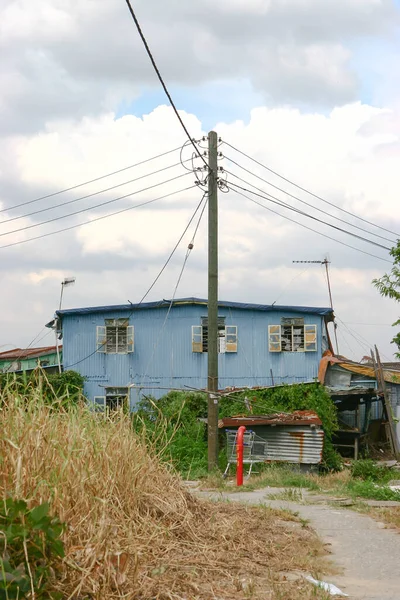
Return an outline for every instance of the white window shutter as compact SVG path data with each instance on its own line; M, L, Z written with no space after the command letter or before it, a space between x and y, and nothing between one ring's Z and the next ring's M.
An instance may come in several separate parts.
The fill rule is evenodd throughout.
M97 352L107 353L107 342L106 327L104 326L97 326L96 331L96 342Z
M202 331L203 329L201 325L199 326L192 326L192 352L201 353L203 352L203 346Z
M304 337L305 343L304 341L305 348L304 348L306 352L317 351L317 325L304 325Z
M104 396L94 396L94 411L97 412L105 412L106 404L106 397Z
M128 326L127 329L127 352L129 353L134 352L134 326Z
M226 339L226 350L224 350L228 353L232 353L230 352L236 353L238 350L238 332L237 334L238 329L237 326L233 325L229 325L225 327Z
M268 325L268 336L269 348L269 352L281 352L281 325Z

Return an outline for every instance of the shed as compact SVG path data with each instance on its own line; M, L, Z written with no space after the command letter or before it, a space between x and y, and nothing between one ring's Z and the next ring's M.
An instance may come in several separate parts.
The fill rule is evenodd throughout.
M321 421L316 413L312 411L296 411L292 413L277 413L269 415L258 415L231 417L222 418L219 422L219 428L229 430L236 429L242 425L251 430L266 443L266 462L280 462L299 465L303 470L311 470L313 466L321 464L324 440L324 434Z

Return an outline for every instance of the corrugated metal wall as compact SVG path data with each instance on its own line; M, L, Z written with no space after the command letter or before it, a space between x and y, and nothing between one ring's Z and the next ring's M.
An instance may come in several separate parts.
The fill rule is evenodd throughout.
M267 441L266 456L266 460L291 463L292 464L319 464L322 459L324 433L322 429L318 428L313 429L308 426L289 426L285 425L273 426L266 426L253 426L254 434Z
M155 388L205 388L207 379L207 353L193 353L191 345L191 326L200 324L201 318L207 314L206 307L190 305L173 307L165 324L166 308L137 310L130 317L130 324L135 326L135 348L133 354L115 355L96 352L96 326L104 324L104 319L129 317L130 313L121 311L79 315L67 315L63 317L63 335L64 369L75 369L86 377L85 392L88 398L104 395L104 386L126 386L130 384L146 387L142 392L159 397L166 392ZM305 315L289 312L266 313L257 311L221 308L219 314L226 317L226 324L238 326L238 352L219 354L219 388L231 387L254 386L310 381L317 377L322 344L322 330L325 326L322 316ZM318 352L270 353L268 349L268 325L279 324L282 317L293 318L303 316L306 324L316 324L318 333ZM137 390L131 390L131 405L137 401Z

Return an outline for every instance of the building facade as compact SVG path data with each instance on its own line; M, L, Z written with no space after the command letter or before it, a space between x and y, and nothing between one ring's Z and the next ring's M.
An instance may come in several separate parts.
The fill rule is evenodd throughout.
M30 372L39 365L49 372L58 372L58 360L57 351L55 346L49 347L43 347L23 349L19 348L0 353L0 373L15 372ZM62 364L62 346L59 347L60 361Z
M171 301L164 301L129 305L109 306L62 310L57 313L62 330L64 370L73 369L85 376L85 394L89 401L101 408L105 406L112 408L128 397L132 410L142 394L160 397L170 389L205 389L207 385L207 358L208 338L207 301L194 298ZM324 351L330 347L327 324L333 317L331 309L325 308L276 306L223 302L219 302L219 388L256 386L311 381L317 377L319 362Z

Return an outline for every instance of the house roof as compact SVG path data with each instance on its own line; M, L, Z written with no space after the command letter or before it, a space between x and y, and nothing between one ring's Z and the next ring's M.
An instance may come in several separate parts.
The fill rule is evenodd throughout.
M323 425L317 414L313 411L295 411L292 413L276 413L268 415L256 415L244 416L226 417L219 420L218 425L219 428L230 427L238 427L242 425L249 427L260 425L272 425L276 426L283 425L287 426L312 425Z
M331 308L316 307L271 305L225 301L218 301L219 308L228 308L268 312L295 312L299 313L326 316L333 320L333 312ZM84 314L109 312L114 311L132 311L157 308L167 308L171 305L171 300L165 300L135 304L115 305L77 308L73 309L65 309L55 313L60 316ZM207 306L208 302L206 299L192 297L188 298L177 299L173 301L173 306L196 305Z
M366 376L372 379L377 379L373 365L357 363L349 360L341 356L333 356L330 351L326 351L319 364L319 369L318 378L321 384L324 384L327 371L329 365L337 365L342 368L355 374ZM383 372L384 380L389 383L395 383L400 384L400 374L399 370L387 368L383 365Z
M39 357L44 355L51 354L56 352L56 346L51 346L47 347L41 347L24 349L18 348L4 352L0 353L0 360L23 360L23 359ZM59 350L62 351L62 346L59 346Z

